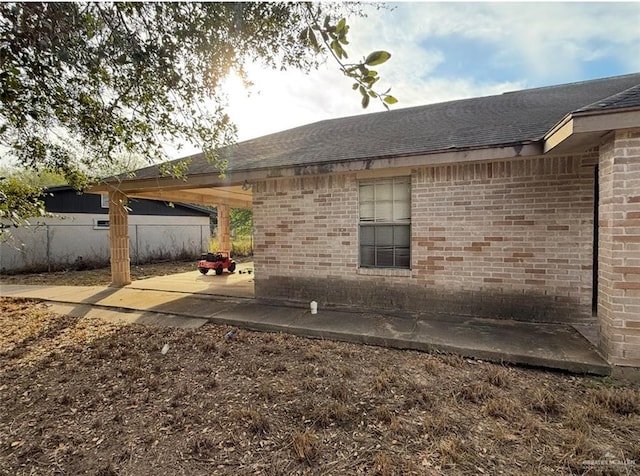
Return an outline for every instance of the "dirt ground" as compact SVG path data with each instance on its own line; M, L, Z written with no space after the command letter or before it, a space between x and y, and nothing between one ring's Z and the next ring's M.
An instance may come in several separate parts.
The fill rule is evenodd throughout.
M138 326L117 326L100 321L53 314L43 302L0 299L0 474L180 475L221 474L423 475L640 474L640 386L600 378L586 377L465 360L455 355L437 355L242 330L227 339L228 326L207 325L194 331Z
M111 271L109 267L86 270L72 270L40 273L20 274L10 274L0 275L1 283L8 284L49 285L81 285L90 286L109 285L111 281ZM155 276L160 276L197 270L196 261L190 261L162 262L131 266L131 276L132 280L136 280L143 279ZM243 258L235 261L243 262Z

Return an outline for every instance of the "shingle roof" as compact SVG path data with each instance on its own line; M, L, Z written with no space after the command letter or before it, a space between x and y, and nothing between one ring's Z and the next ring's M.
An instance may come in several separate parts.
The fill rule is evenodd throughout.
M285 167L372 158L419 154L450 150L518 144L540 141L547 132L569 113L590 108L618 107L639 104L640 73L627 75L513 92L491 96L460 100L322 121L242 142L221 151L221 156L229 161L229 171ZM191 157L190 175L213 172L212 167L200 153ZM157 166L139 170L136 178L157 177Z
M640 107L640 84L603 99L601 99L591 104L577 110L574 112L583 112L600 111L623 108L634 107Z

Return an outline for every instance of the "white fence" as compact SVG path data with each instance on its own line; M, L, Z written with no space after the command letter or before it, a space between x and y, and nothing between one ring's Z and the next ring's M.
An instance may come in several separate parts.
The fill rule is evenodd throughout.
M100 227L95 224L58 223L48 223L12 229L10 240L0 244L0 271L5 272L28 271L49 271L57 269L78 268L108 264L110 255L108 227ZM207 219L203 224L185 223L155 224L149 223L129 225L130 253L131 263L136 264L161 259L189 259L198 257L202 251L208 251L210 238L210 226Z

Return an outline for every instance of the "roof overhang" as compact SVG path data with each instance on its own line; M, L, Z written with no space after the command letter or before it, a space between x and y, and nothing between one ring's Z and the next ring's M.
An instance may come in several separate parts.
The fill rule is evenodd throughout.
M163 177L107 181L93 186L86 191L90 193L106 193L115 188L130 197L205 205L228 205L235 208L252 208L252 193L251 184L259 180L301 176L401 169L423 166L505 159L542 155L542 146L540 142L530 142L522 144L508 144L491 147L462 149L456 148L428 153L323 162L279 167L254 168L247 170L229 170L223 175L216 171L204 174L190 175L185 178Z
M605 135L614 130L634 128L640 127L640 108L613 110L592 112L572 113L566 116L544 136L544 152L563 153L586 150L599 145Z
M212 184L210 180L200 176L199 180L186 180L171 178L140 180L128 180L120 182L101 183L90 187L86 192L104 194L112 190L118 190L130 197L171 202L177 202L201 205L227 205L234 208L252 208L252 193L250 187L239 185L228 185L216 186Z
M91 187L88 193L106 193L111 189L117 189L131 197L206 205L228 205L235 208L252 208L252 193L251 184L260 180L289 177L371 171L380 171L434 165L496 160L523 157L539 156L547 153L560 154L579 152L598 146L605 135L614 130L640 127L640 107L614 110L580 112L568 114L544 136L543 140L516 144L505 144L488 147L463 149L454 147L450 149L418 154L411 154L319 162L277 167L254 168L243 170L229 169L224 175L213 169L211 173L190 175L185 178L159 177L105 182Z

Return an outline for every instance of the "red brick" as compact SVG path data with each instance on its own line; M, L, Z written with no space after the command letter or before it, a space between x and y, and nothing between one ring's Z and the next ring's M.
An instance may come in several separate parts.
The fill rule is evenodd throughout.
M640 282L614 282L613 284L613 288L616 289L639 290L640 290Z
M613 267L612 269L614 273L629 274L640 274L640 267Z
M640 235L614 235L612 238L614 242L633 243L640 243Z

